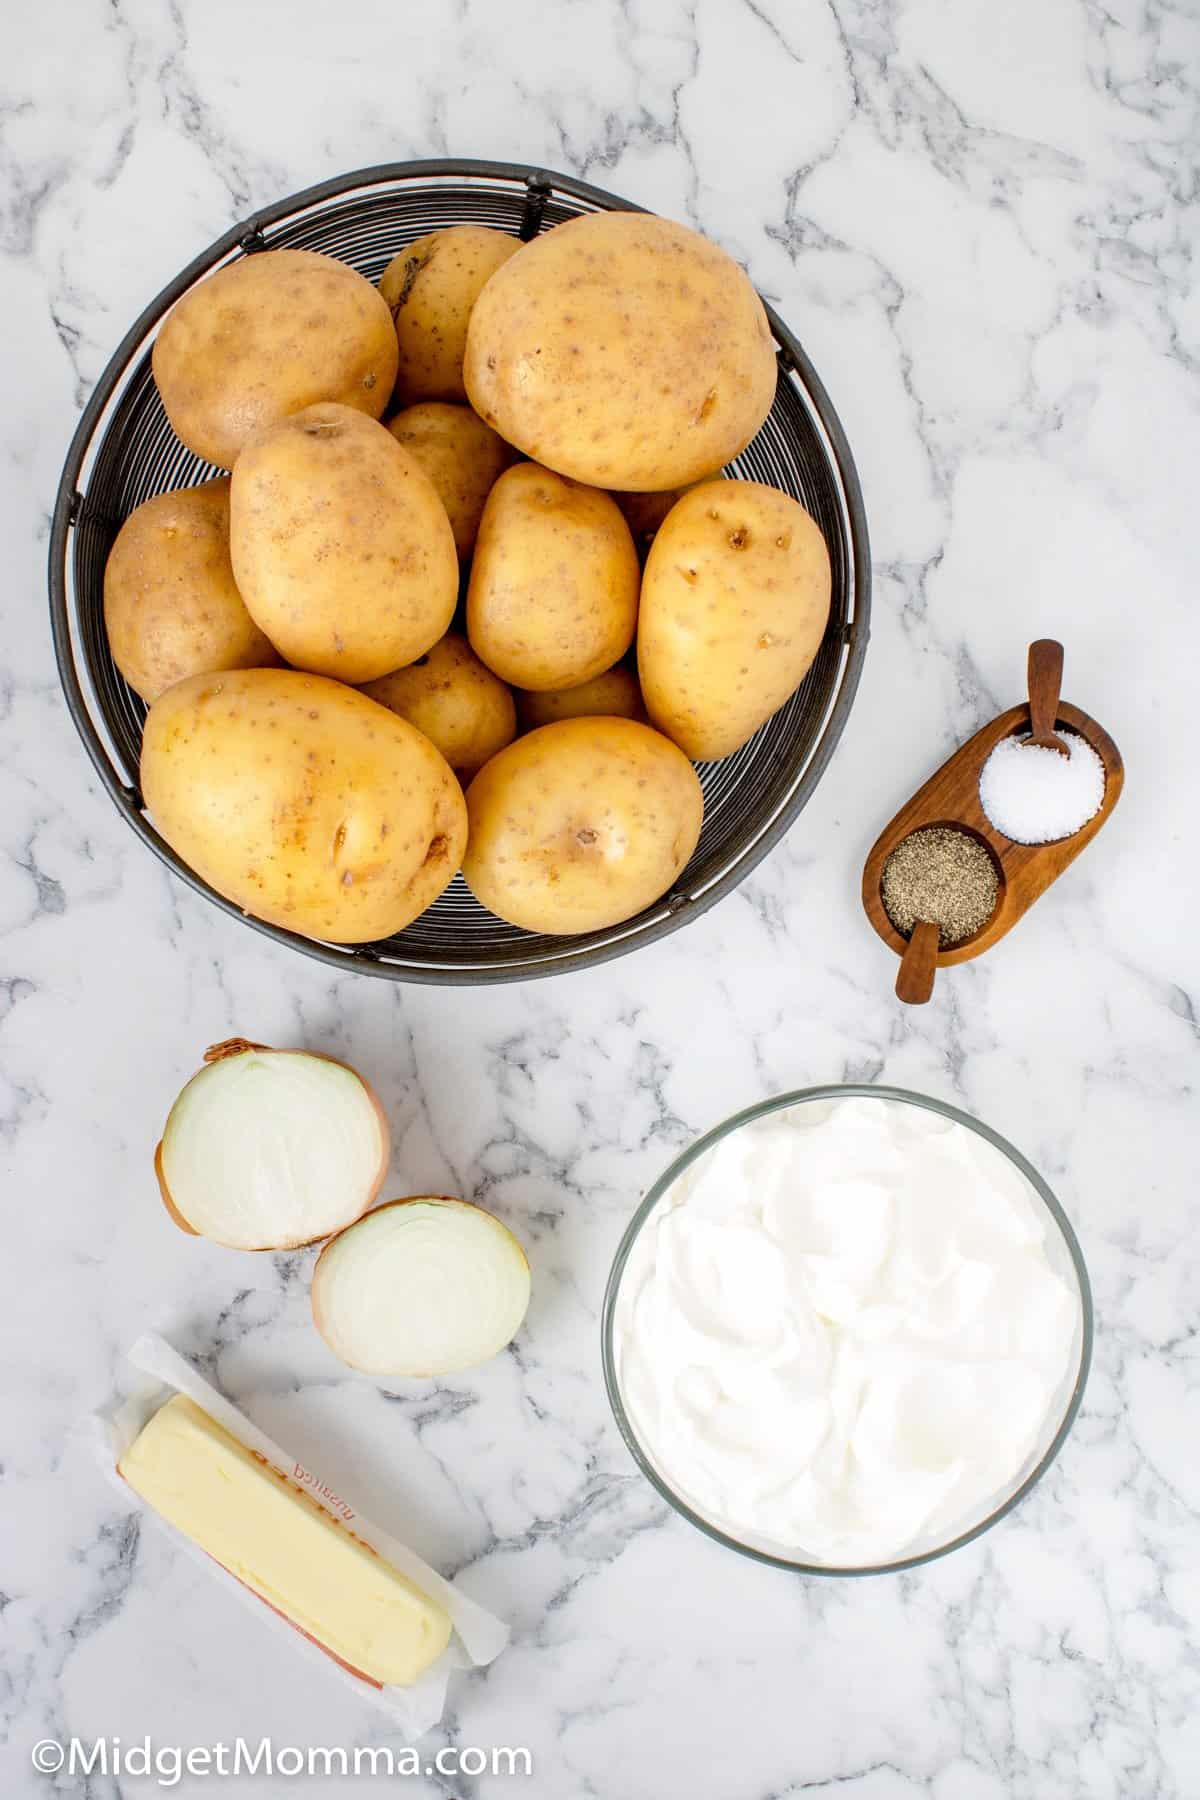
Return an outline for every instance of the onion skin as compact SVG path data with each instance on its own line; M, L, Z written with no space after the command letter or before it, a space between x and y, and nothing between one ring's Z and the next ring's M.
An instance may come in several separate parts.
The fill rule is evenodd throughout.
M175 1205L167 1185L163 1167L163 1144L160 1139L154 1154L154 1167L161 1198L168 1215L177 1227L186 1234L194 1237L200 1236L179 1211Z
M203 1055L202 1067L249 1052L261 1052L274 1055L299 1055L326 1061L348 1071L361 1085L375 1112L381 1132L380 1166L359 1218L373 1205L384 1182L390 1159L390 1127L376 1091L352 1065L324 1053L306 1050L281 1050L243 1038L235 1037L207 1047ZM189 1236L201 1236L176 1206L163 1170L163 1142L161 1138L154 1153L154 1166L160 1194L166 1212L176 1226ZM312 1237L259 1247L245 1253L256 1254L297 1249L322 1241L323 1233ZM242 1246L225 1245L226 1248L242 1249ZM339 1229L347 1229L356 1219Z
M319 1297L316 1275L322 1256L344 1233L353 1230L367 1215L365 1211L360 1217L329 1238L314 1263L310 1292L310 1298L314 1324L319 1334L334 1355L347 1366L373 1376L375 1371L363 1370L348 1358L341 1349L336 1349L332 1338L327 1332ZM393 1200L371 1210L371 1215L414 1204L446 1204L483 1213L495 1221L495 1216L486 1209L456 1196L423 1194ZM530 1266L524 1247L510 1230L509 1234L528 1270ZM404 1379L442 1379L428 1371L405 1375Z
M205 1066L251 1051L277 1053L269 1046L239 1037L235 1037L206 1048L202 1060ZM305 1054L321 1055L314 1052L301 1052Z

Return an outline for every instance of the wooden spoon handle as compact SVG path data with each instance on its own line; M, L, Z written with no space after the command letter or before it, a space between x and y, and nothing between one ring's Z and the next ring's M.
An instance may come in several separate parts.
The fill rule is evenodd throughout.
M915 926L903 954L895 985L896 996L905 1004L925 1004L931 997L933 988L940 937L939 926L921 920Z
M1035 741L1052 739L1055 734L1063 671L1064 655L1063 645L1056 640L1037 640L1029 646L1027 674L1032 737Z

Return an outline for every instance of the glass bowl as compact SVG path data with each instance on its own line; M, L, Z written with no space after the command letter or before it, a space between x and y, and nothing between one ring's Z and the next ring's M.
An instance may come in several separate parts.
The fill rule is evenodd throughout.
M620 1432L643 1474L678 1513L717 1542L756 1560L804 1574L846 1576L893 1573L925 1564L972 1541L1010 1512L1040 1479L1060 1451L1078 1412L1089 1371L1093 1338L1093 1307L1089 1280L1077 1238L1057 1199L1040 1175L1012 1145L974 1118L942 1102L903 1090L877 1086L841 1085L795 1091L754 1105L732 1116L688 1147L653 1185L637 1209L619 1245L608 1280L602 1312L602 1357L607 1394ZM692 1507L675 1489L640 1441L623 1401L614 1346L615 1317L624 1271L642 1229L687 1170L731 1134L771 1114L820 1101L836 1101L856 1097L882 1100L929 1110L975 1133L1003 1155L1029 1186L1031 1200L1041 1203L1048 1227L1043 1248L1055 1272L1073 1291L1077 1299L1073 1341L1066 1373L1053 1398L1031 1451L1003 1489L989 1498L985 1507L956 1526L952 1536L930 1541L919 1537L897 1557L874 1564L850 1566L808 1559L804 1552L741 1539Z

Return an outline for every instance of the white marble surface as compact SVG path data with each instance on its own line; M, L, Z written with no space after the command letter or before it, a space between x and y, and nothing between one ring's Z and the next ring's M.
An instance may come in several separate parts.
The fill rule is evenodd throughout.
M841 1800L1161 1800L1200 1793L1196 1100L1196 471L1200 464L1200 291L1195 258L1200 20L1192 0L606 0L238 5L235 0L50 0L3 9L0 169L5 582L0 590L0 1146L4 1175L0 1589L4 1796L158 1792L147 1780L54 1782L29 1771L34 1739L73 1733L199 1746L268 1732L284 1745L378 1743L383 1728L122 1510L72 1433L119 1378L122 1350L143 1326L162 1327L271 1433L321 1465L514 1623L513 1647L488 1673L458 1684L442 1741L529 1746L534 1777L397 1782L400 1793L617 1800L748 1800L836 1791ZM530 986L447 993L339 979L242 929L170 881L98 791L60 700L48 641L43 576L48 510L75 413L129 318L198 248L258 204L350 166L436 154L496 155L569 169L703 227L734 250L804 339L838 406L861 465L877 562L874 636L857 707L832 769L797 828L744 889L666 945L593 973ZM886 1080L958 1101L1016 1140L1047 1174L1079 1227L1097 1291L1099 1349L1084 1412L1059 1465L1020 1512L975 1546L912 1576L850 1584L793 1579L726 1555L666 1512L632 1467L609 1419L598 1373L598 1311L607 1264L638 1193L682 1144L735 1106L788 1087L847 1077ZM307 1255L252 1259L179 1238L157 1208L148 1157L168 1102L206 1043L234 1032L351 1055L380 1085L397 1129L393 1192L433 1187L486 1198L530 1244L537 1297L518 1349L468 1381L391 1390L336 1366L307 1325ZM857 874L877 827L958 738L1019 695L1026 641L1042 633L1066 639L1069 695L1105 720L1127 755L1127 796L1101 839L999 952L943 981L930 1008L905 1015L889 994L895 966L859 916ZM194 1780L174 1792L286 1793L290 1783ZM306 1783L313 1794L387 1791L367 1777Z

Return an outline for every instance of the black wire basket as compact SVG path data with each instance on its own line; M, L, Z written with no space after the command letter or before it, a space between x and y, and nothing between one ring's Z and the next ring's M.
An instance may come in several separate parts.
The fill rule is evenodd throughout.
M155 830L139 791L138 766L145 707L118 674L108 649L103 618L103 570L114 536L134 507L155 494L207 480L215 471L182 446L170 427L151 373L151 346L165 315L182 294L220 266L264 248L297 247L333 254L375 281L401 246L431 230L469 222L530 237L577 214L606 209L640 210L627 201L565 176L516 165L470 161L426 161L373 167L336 178L280 201L218 239L163 290L131 327L98 381L71 442L58 491L50 537L49 586L55 653L68 708L102 782L138 836L190 887L264 934L335 967L402 981L465 984L531 978L591 966L653 942L696 917L740 882L792 824L815 788L843 729L857 686L868 635L870 573L866 524L857 473L837 415L798 341L769 307L768 316L778 347L777 396L764 426L728 472L774 485L801 501L823 529L833 565L832 607L828 632L800 691L737 755L699 769L705 795L705 823L695 855L672 892L636 917L604 931L567 938L533 934L504 924L476 902L459 875L431 908L394 937L370 945L342 946L313 941L247 916L191 872Z

